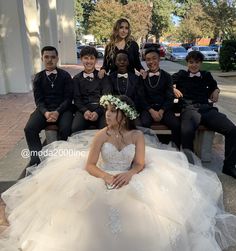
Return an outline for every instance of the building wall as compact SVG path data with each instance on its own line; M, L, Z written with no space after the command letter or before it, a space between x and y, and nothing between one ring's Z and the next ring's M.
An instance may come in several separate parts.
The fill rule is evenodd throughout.
M29 92L32 88L32 79L35 73L43 69L42 67L40 51L43 46L48 45L55 46L59 52L60 62L64 64L76 64L75 28L74 15L74 0L62 1L64 0L12 0L8 1L4 0L0 0L0 94L5 94L10 92L19 93Z

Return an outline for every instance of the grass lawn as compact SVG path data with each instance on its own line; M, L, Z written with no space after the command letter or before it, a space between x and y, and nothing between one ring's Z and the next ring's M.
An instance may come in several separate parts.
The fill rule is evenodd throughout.
M201 68L201 70L212 71L221 71L220 67L219 66L219 62L217 61L203 61ZM176 62L181 64L185 66L186 66L186 61L178 61L180 62Z

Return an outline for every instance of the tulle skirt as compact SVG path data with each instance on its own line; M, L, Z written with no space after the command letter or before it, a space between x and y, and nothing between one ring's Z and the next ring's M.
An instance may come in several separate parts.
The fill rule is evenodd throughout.
M10 226L0 235L0 251L121 251L214 251L221 250L236 243L236 217L225 212L222 205L222 187L220 181L214 173L196 165L189 165L184 155L175 151L161 150L146 146L146 153L145 170L133 176L129 184L119 189L108 190L103 180L90 175L84 170L88 153L87 147L83 147L83 142L79 144L73 142L57 142L48 147L52 149L69 149L81 151L77 156L52 156L44 160L35 170L31 170L32 174L22 180L1 195L6 205L6 212Z

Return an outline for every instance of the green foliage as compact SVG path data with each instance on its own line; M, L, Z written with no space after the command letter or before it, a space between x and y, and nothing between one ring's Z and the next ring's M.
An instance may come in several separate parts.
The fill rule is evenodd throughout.
M95 9L96 5L95 1L93 0L88 0L86 1L84 0L81 5L82 5L83 11L83 15L82 26L85 34L89 33L88 32L89 26L89 19L90 17L93 13Z
M131 1L127 4L123 5L116 1L100 0L97 4L95 10L89 19L90 25L89 31L99 40L106 40L111 36L113 26L116 20L122 17L126 18L130 21L132 33L133 37L137 40L146 35L150 29L151 23L150 24L151 13L151 9L149 5L141 1Z
M229 39L234 37L236 33L236 1L234 0L229 1L209 0L201 0L205 13L211 17L214 24L214 30L213 28L214 36L215 38L219 37L222 39Z
M226 40L222 42L222 47L220 50L220 60L219 58L220 67L222 70L223 71L229 71L234 69L234 65L235 61L236 60L234 56L236 52L236 40Z
M177 0L173 1L175 2L174 10L173 14L182 18L184 18L189 10L191 9L192 5L199 2L198 0Z
M113 24L114 26L115 21L123 16L123 5L113 0L112 1L104 0L100 0L97 4L93 13L94 14L90 16L89 23L90 23L89 27L89 31L100 41L104 40L109 38L112 32Z
M152 26L151 33L156 36L157 40L166 32L170 30L171 25L173 25L171 19L171 14L173 13L174 9L174 5L172 0L156 0L152 1L153 6L152 13Z
M190 42L195 40L196 38L205 37L212 37L213 35L214 24L211 18L205 13L201 4L200 3L196 3L191 6L191 7L189 11L187 12L185 16L181 22L179 27L178 28L179 40L182 41L186 41Z

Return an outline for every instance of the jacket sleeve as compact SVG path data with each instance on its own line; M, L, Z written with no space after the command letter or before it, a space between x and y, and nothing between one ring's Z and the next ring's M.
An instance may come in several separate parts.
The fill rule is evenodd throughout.
M211 73L209 72L205 72L204 80L205 80L208 87L208 97L210 97L210 96L214 90L219 89L216 81L213 77Z
M106 72L107 74L109 72L110 68L110 61L107 56L108 54L108 45L107 47L106 45L105 50L103 61L103 64L101 68L102 70L103 68Z
M84 112L88 110L86 106L83 104L80 89L79 77L77 76L76 75L73 79L74 89L74 103L76 107L78 110L79 111L83 114L84 114Z
M131 45L132 47L132 51L134 62L134 68L139 71L142 69L144 69L141 63L139 55L139 47L138 45L134 40Z
M150 106L147 101L145 95L144 80L141 75L140 77L139 75L139 83L138 81L139 87L137 89L137 96L136 100L137 104L137 108L139 111L148 110L149 110Z
M171 76L169 75L170 74L166 75L166 80L165 78L166 84L166 89L165 100L161 108L162 109L165 111L166 110L170 109L173 105L174 99L173 84Z
M65 81L64 88L64 101L60 104L58 108L56 109L59 113L60 114L64 112L69 109L72 103L73 95L73 82L71 77L69 73L66 72L64 78L64 83Z
M110 78L109 76L104 76L104 77L101 81L101 91L102 95L108 94L112 94L113 90Z
M172 77L172 82L174 86L175 84L177 89L178 89L178 85L179 85L182 72L181 70L178 72L173 74Z
M34 79L33 82L33 88L34 98L36 106L43 115L44 115L46 111L47 113L47 109L45 105L45 100L44 95L41 84L41 79L40 74L36 74Z

